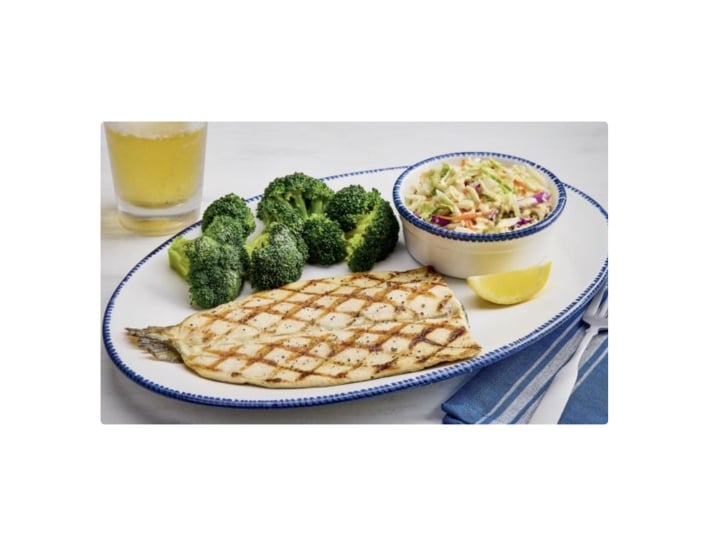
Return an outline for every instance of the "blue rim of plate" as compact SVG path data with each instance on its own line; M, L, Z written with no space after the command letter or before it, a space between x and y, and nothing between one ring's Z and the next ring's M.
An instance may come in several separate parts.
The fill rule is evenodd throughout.
M503 346L471 359L439 368L431 373L420 372L401 381L392 381L370 388L340 392L325 396L294 398L280 398L276 400L250 400L215 397L179 391L154 382L133 371L120 357L112 341L110 330L112 315L116 299L127 282L146 262L169 245L177 237L195 229L201 225L197 222L169 238L138 262L119 283L109 301L104 314L102 329L104 346L109 356L118 369L131 380L147 389L168 397L188 402L227 408L257 408L261 409L292 408L330 404L375 396L405 389L429 385L474 371L501 360L541 339L555 328L580 312L603 284L608 274L608 257L593 280L573 302L532 332ZM321 178L326 181L391 170L408 169L406 165L345 173ZM588 202L608 220L608 213L600 204L580 190L565 183L565 188L573 191ZM258 199L260 195L245 199L249 202Z
M392 192L394 205L402 217L415 226L431 234L451 239L481 243L497 242L520 238L532 235L552 225L563 212L567 198L565 190L565 184L553 173L544 167L524 158L508 154L485 151L468 151L448 153L428 158L408 167L396 180ZM545 219L529 226L513 231L498 233L474 233L450 231L421 219L408 209L403 202L400 193L401 184L408 175L417 170L442 161L461 157L491 157L525 164L541 172L551 180L557 189L558 193L558 200L556 205Z

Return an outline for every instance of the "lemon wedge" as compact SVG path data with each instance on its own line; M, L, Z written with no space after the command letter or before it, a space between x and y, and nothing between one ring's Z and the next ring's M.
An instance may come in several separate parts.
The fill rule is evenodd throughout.
M542 264L519 270L501 273L472 276L467 278L467 282L472 289L480 298L493 303L503 305L510 305L524 302L532 298L543 289L547 282L551 271L551 261Z

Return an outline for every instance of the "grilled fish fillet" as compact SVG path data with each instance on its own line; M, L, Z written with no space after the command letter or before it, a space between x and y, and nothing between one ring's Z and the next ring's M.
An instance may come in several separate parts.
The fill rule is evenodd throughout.
M471 336L462 306L441 276L430 268L425 267L407 271L377 271L296 282L277 289L258 292L244 298L190 316L176 326L126 330L137 338L138 345L162 360L181 362L200 375L213 380L275 388L293 388L337 385L421 370L442 363L464 360L478 355L482 349Z

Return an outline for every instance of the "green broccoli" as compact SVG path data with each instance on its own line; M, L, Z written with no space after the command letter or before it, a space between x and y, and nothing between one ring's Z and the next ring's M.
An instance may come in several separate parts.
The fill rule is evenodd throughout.
M334 192L322 181L300 172L296 172L292 174L276 178L268 184L263 193L263 199L275 199L284 202L297 213L303 221L313 214L322 214L328 202L332 199ZM276 206L272 212L278 211Z
M343 260L345 256L345 237L343 231L338 224L322 214L314 214L305 221L302 233L302 237L308 248L309 257L307 262L328 266L339 262Z
M249 235L247 228L246 223L239 219L228 215L217 215L206 228L203 235L208 236L221 243L228 244L244 250L244 245Z
M352 272L368 271L378 262L388 257L394 249L398 241L400 225L390 203L383 199L377 190L367 191L350 186L342 189L335 194L340 197L335 205L328 208L332 212L330 217L337 216L344 212L348 219L344 220L345 227L353 226L345 232L346 243L346 252L345 259ZM366 208L364 213L358 215L357 210Z
M291 205L287 200L273 197L263 197L258 204L256 212L257 216L266 226L272 223L281 223L288 226L297 232L301 232L303 228L303 218L298 210Z
M246 243L246 249L249 259L249 269L247 275L247 279L255 290L263 290L277 288L288 283L296 281L301 277L304 265L307 259L307 247L295 231L281 223L271 223L259 236Z
M215 218L221 215L229 216L238 220L244 227L246 232L245 235L246 239L256 228L256 223L252 212L244 199L233 193L230 193L217 199L210 204L203 213L201 225L201 229L204 233Z
M302 236L304 221L296 214L287 214L285 221L280 220L283 218L276 220L268 220L265 224L265 229L263 233L267 232L270 226L276 223L285 226L292 235L303 258L303 263L307 262L309 258L309 250L307 245L303 240ZM246 243L246 249L253 249L254 243L266 241L259 236L254 239ZM296 216L296 219L288 217L292 215ZM271 201L273 207L276 201Z
M356 184L352 184L337 191L326 207L325 212L328 217L339 224L343 231L348 232L354 229L362 217L371 211L377 199L380 198L380 194L375 188L368 192L360 185Z
M170 267L186 281L189 273L190 263L187 253L187 247L194 241L183 236L179 236L174 239L169 248L168 253Z
M238 297L243 287L248 258L245 249L221 242L207 235L202 235L191 240L181 236L172 241L168 251L170 265L189 285L189 295L191 304L196 308L207 309L231 301Z

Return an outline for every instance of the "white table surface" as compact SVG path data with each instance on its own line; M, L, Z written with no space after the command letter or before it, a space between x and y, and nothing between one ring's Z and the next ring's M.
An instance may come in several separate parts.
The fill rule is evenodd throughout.
M203 208L215 199L231 191L245 197L259 194L272 178L297 171L320 177L355 171L409 165L430 156L457 151L495 151L521 156L545 166L565 182L579 188L608 209L607 125L601 122L579 123L442 123L438 122L306 123L252 123L210 122L208 130ZM101 341L101 421L106 424L206 423L214 424L237 423L284 424L310 423L439 424L444 414L440 407L471 375L462 376L426 386L342 403L292 409L230 409L189 403L157 394L134 383L118 370L108 356ZM114 194L105 141L101 133L101 318L112 292L131 268L166 238L162 237L144 237L125 232L117 222L114 206Z

